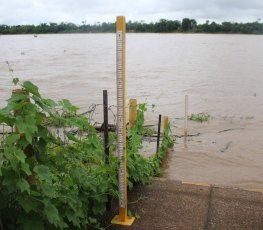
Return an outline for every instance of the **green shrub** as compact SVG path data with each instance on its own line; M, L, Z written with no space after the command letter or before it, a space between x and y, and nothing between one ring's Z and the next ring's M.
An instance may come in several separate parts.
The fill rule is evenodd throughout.
M189 118L189 120L200 122L208 121L210 119L210 115L206 113L199 113L197 114L191 114Z
M20 85L25 93L20 95L15 93L10 98L6 107L0 109L0 122L16 128L14 132L10 134L2 141L0 151L0 219L4 229L85 229L90 226L98 228L97 216L104 213L108 195L118 198L118 159L114 154L116 147L116 134L112 133L110 137L110 149L109 164L105 164L104 147L102 138L92 126L87 118L77 114L77 107L73 106L68 100L55 101L42 98L36 86L28 81L20 83L18 79L14 79L14 83ZM156 156L146 160L140 153L142 145L144 130L144 114L146 110L145 104L140 104L137 113L137 120L133 128L129 129L127 135L127 164L128 184L130 188L136 183L148 184L159 169L159 165L167 149L172 142L169 136L169 130L165 130L160 152ZM85 134L81 139L68 131L64 131L71 144L66 145L59 137L52 134L45 125L47 121L56 124L76 128Z

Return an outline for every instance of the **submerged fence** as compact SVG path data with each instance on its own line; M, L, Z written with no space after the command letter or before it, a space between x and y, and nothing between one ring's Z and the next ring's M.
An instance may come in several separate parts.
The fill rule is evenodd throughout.
M106 106L107 114L107 118L104 116L103 118L102 114L106 111L104 109L105 105L101 104L93 104L89 106L87 111L75 115L76 117L81 116L85 116L96 130L102 133L106 128L109 131L116 132L116 117L117 119L116 110L116 105ZM80 140L90 131L86 130L80 130L73 126L66 126L63 124L58 123L54 124L51 120L46 120L44 125L52 135L56 137L61 139L64 144L69 144L70 141L65 133L69 133L73 135ZM159 120L154 124L149 125L152 127L156 127L156 133L145 133L144 140L148 142L157 142L157 149L158 151L161 129L161 118L159 114ZM12 127L4 123L0 123L0 145L7 136L15 131L15 127ZM107 127L105 125L105 119L107 119ZM133 113L136 112L137 104ZM126 108L130 108L129 104ZM126 124L129 125L129 122ZM145 127L148 128L148 126Z

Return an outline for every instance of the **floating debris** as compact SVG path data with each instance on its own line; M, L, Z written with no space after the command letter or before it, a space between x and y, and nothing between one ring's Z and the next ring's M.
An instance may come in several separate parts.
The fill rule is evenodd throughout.
M231 141L227 143L225 147L220 150L220 152L224 152L229 148L232 143L232 141Z

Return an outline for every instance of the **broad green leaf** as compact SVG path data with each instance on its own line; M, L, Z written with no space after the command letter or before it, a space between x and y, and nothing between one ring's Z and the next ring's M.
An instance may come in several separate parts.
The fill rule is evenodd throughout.
M49 115L51 112L51 106L49 106L46 102L46 100L40 97L33 95L32 98L39 107L43 109L43 111L48 113Z
M30 186L27 181L23 178L21 178L17 181L16 186L18 187L21 192L22 192L26 191L30 196Z
M13 82L14 85L17 85L19 81L19 78L13 78L12 82Z
M12 167L14 171L19 171L18 166L19 166L19 162L25 162L25 156L22 150L18 149L14 146L9 146L11 147L6 148L3 154L4 154L5 158L8 160Z
M35 123L35 119L34 116L30 115L28 115L24 118L20 116L19 115L16 119L16 125L20 133L24 133L27 141L31 144L32 144L32 140L33 134L37 131L37 127Z
M79 107L77 107L73 105L72 105L70 101L66 99L64 99L61 101L61 105L70 112L75 113L77 112L78 108Z
M21 169L27 176L32 175L32 173L30 169L28 164L26 163L21 163Z
M15 157L22 163L25 163L26 156L22 150L18 149L17 149L14 147L13 149Z
M18 143L19 148L23 149L24 150L29 144L25 137L22 135L21 134L21 138Z
M47 166L42 165L38 165L36 166L35 166L33 170L37 175L40 180L42 180L51 181L52 179L52 174Z
M35 121L36 119L35 123L38 124L42 124L45 117L46 116L42 113L36 112L35 115Z
M20 197L18 198L18 202L27 213L28 213L33 210L36 211L37 211L37 210L39 206L39 201L38 201L31 196L27 196L29 197Z
M5 140L5 141L7 144L8 145L12 145L17 141L19 141L17 140L21 137L19 136L21 135L17 134L14 133L9 135L8 136Z
M0 109L0 124L3 123L5 123L11 126L13 126L14 122L15 122L15 118L11 113L7 107L6 107L2 109Z
M47 184L41 184L40 187L42 191L43 195L44 195L51 198L55 198L57 196L55 188L51 185Z
M89 223L95 225L93 224L97 224L98 223L96 218L88 217Z
M9 116L13 117L12 113L11 115L12 108L11 108L8 106L5 107L1 109L0 110L0 115L4 116L5 117L9 117Z
M47 137L48 133L48 132L47 128L41 125L38 125L38 135L41 137L45 139Z
M58 211L56 207L48 201L45 201L44 203L45 205L44 212L47 218L50 223L56 225L54 226L58 226L60 224L60 220Z
M13 111L21 111L25 106L29 104L29 95L23 94L14 94L6 101L8 101L8 105L7 105L6 109L10 111L10 113L13 113Z
M20 102L25 102L29 100L29 96L25 94L21 93L22 94L12 94L12 95L7 101L10 103L8 104L12 104L13 108L12 106L13 110L15 108L15 104L22 103Z
M47 109L48 107L48 110L55 108L57 105L58 107L58 102L57 104L54 100L48 99L42 99L42 101L44 104ZM48 112L47 110L46 112Z
M8 159L11 166L14 171L18 172L19 170L18 169L19 165L19 161L17 159L14 155L8 155Z
M26 90L34 95L38 96L39 97L40 95L38 91L38 87L31 82L29 81L25 81L22 85Z
M76 142L80 142L80 140L79 140L73 135L67 132L65 132L65 134L69 140Z
M79 217L80 216L75 214L77 213L71 209L66 209L65 211L65 215L69 221L73 223L75 226L80 227L81 221Z
M13 171L9 170L5 170L4 175L5 175L3 180L2 185L6 186L10 194L11 193L16 191L16 183L18 179L18 178L17 174Z
M92 127L91 126L88 119L86 117L82 116L75 116L73 117L72 117L67 120L70 125L75 126L81 128L94 128Z
M97 202L99 201L95 202L94 207L93 205L92 210L95 215L102 214L105 210L106 209L105 204L104 202Z

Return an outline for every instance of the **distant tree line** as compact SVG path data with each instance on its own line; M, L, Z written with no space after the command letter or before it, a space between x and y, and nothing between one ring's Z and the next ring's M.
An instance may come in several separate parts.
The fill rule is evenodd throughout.
M253 22L245 23L229 22L225 22L219 23L207 21L202 24L198 24L195 19L185 18L181 21L177 20L171 20L161 19L157 22L153 23L147 23L143 21L134 21L136 22L128 21L127 24L127 32L135 32L141 33L145 32L152 33L172 33L176 32L207 33L231 33L254 34L263 34L263 23L260 23L260 20ZM77 25L72 23L67 23L63 22L59 23L42 23L38 25L15 25L11 26L7 25L0 25L0 34L34 34L57 33L96 33L115 32L116 28L114 23L98 22L94 24L87 24L83 20L81 25Z

